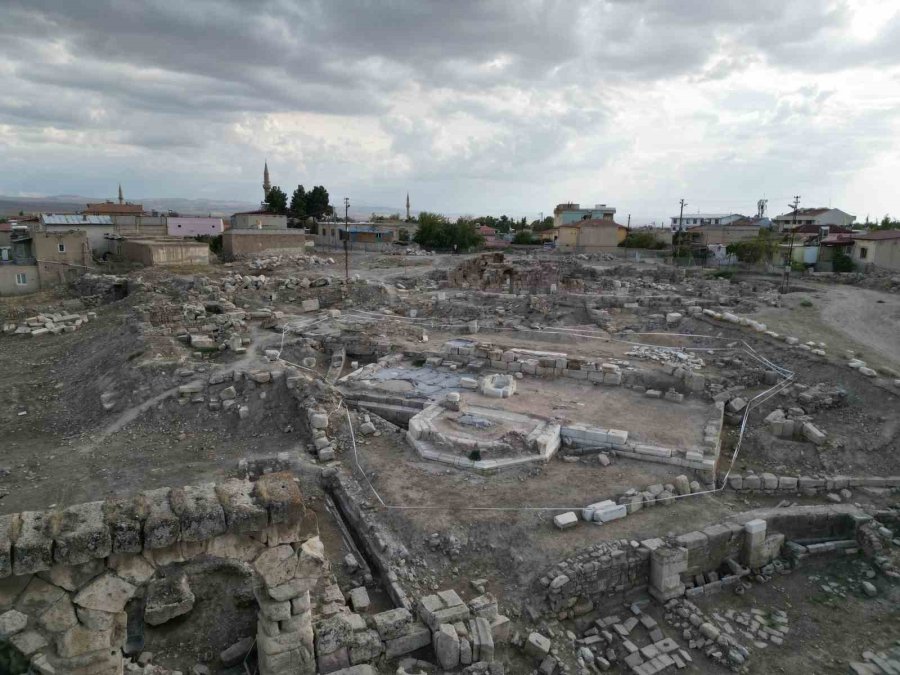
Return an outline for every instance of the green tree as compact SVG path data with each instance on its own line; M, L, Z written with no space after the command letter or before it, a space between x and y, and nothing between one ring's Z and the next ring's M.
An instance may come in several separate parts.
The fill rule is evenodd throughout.
M292 195L290 203L289 212L292 217L298 220L306 219L307 213L307 194L303 185L301 183L295 190Z
M272 186L266 196L266 210L271 213L283 215L287 213L287 194L278 186Z
M537 245L541 243L540 239L531 232L526 230L523 230L516 233L513 238L512 243L519 245Z
M771 234L769 230L761 229L755 238L750 240L735 242L726 246L726 253L735 256L740 262L755 263L770 260L775 252L778 250L779 243Z
M536 220L532 222L531 226L532 232L539 232L548 230L554 228L554 221L552 217L548 216L541 220Z
M889 214L885 214L884 216L878 224L876 229L881 230L887 230L900 229L900 221L893 219Z
M306 195L306 209L308 215L318 219L331 214L332 210L328 191L322 186L314 186L312 190Z
M428 212L420 212L418 216L419 227L414 237L414 241L421 246L431 249L448 251L454 249L461 252L474 248L482 244L484 239L477 231L475 224L470 221L451 223L444 215Z
M662 249L666 246L663 242L656 238L652 232L645 230L635 230L628 233L623 241L618 244L619 247L630 248L655 249Z

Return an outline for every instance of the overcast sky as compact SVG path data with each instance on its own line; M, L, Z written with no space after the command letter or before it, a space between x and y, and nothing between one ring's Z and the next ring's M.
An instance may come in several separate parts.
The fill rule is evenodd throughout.
M335 204L348 195L353 203L401 208L408 190L414 208L460 214L548 215L557 202L606 203L618 208L617 220L640 222L676 214L678 198L685 197L689 211L754 213L757 199L768 197L770 216L784 211L792 195L800 193L803 206L834 205L864 218L900 212L900 4L893 0L639 0L538 2L527 0L499 2L373 0L369 2L273 0L2 0L0 10L0 194L113 196L120 181L128 196L260 200L262 164L267 157L273 182L289 192L298 184L325 184Z

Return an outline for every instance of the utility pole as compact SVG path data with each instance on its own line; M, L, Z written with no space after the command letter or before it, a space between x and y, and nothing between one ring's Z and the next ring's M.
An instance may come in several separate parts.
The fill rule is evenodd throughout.
M675 262L675 258L677 258L682 246L683 241L683 210L686 204L686 203L683 197L680 201L680 211L677 231L673 239L673 244L677 239L677 245L673 247L673 263Z
M349 243L349 220L348 216L349 210L349 197L344 197L345 215L344 249L345 257L345 288L349 289L349 255L348 251Z
M631 214L629 213L627 217L627 223L626 227L630 230L630 224Z
M788 205L792 210L792 224L788 260L786 265L782 289L782 294L787 293L789 286L791 268L793 261L793 252L795 232L797 225L798 208L800 201L800 196L795 194L793 203Z

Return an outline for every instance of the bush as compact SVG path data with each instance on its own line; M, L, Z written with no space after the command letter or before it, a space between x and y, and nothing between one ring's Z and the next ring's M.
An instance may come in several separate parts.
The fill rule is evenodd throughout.
M519 231L514 236L512 242L513 244L522 245L537 245L541 244L541 240L535 236L532 232L526 231Z
M414 241L424 248L435 250L451 250L464 251L481 245L485 239L476 231L474 223L467 221L450 223L443 215L425 212L421 212L418 219L419 227L414 237Z
M666 248L666 244L656 238L652 232L644 230L642 231L632 231L627 234L623 241L618 244L619 247L630 248L652 249L657 250Z
M222 240L222 235L211 236L209 235L199 235L195 237L195 241L206 243L208 244L211 252L217 255L221 255L223 247Z
M803 307L813 307L813 303L811 300L807 299L802 299L799 304Z
M856 266L851 257L838 248L836 248L833 259L833 271L838 273L855 272Z
M468 457L471 461L480 461L482 458L481 451L478 449L474 449L469 452Z

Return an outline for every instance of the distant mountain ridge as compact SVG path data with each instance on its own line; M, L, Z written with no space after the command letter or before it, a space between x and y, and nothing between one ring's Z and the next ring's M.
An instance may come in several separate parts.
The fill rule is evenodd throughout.
M155 210L160 212L175 211L183 215L192 215L203 216L210 215L224 217L240 211L245 211L259 208L259 203L223 200L175 198L136 198L128 201L141 204L147 212ZM106 198L96 198L73 195L57 195L42 197L24 197L0 196L0 215L7 216L18 215L20 211L25 213L56 212L77 212L84 208L86 204L106 201Z
M136 198L128 201L141 204L147 212L155 210L163 213L171 210L183 215L227 217L234 213L258 209L259 203L223 200L203 199L174 198ZM0 195L0 216L16 216L20 211L27 214L44 212L73 213L83 210L87 203L104 202L107 198L97 198L74 195L57 195L41 197L17 197ZM357 220L367 219L372 213L381 216L385 216L397 213L405 214L405 208L361 205L351 207L350 216ZM335 212L341 212L339 208L335 205Z

